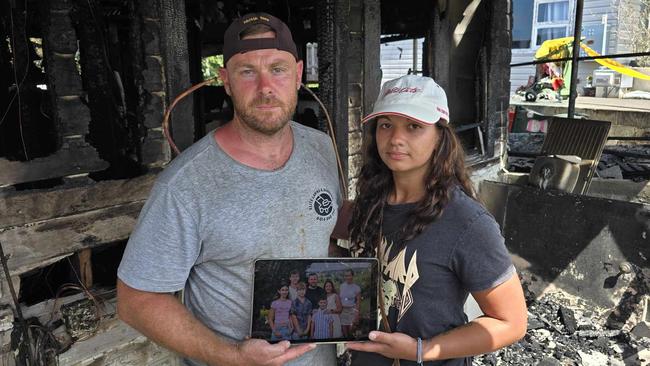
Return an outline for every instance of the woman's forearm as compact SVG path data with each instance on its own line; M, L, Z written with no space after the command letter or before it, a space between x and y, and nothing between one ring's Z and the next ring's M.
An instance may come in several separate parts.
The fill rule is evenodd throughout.
M523 326L505 321L487 317L480 317L471 322L434 337L423 342L423 360L440 360L467 357L492 352L513 343L524 336L526 330L525 325Z

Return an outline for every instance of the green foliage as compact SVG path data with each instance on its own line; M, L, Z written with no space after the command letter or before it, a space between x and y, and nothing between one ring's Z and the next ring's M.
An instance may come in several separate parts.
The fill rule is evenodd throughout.
M203 79L206 80L214 78L217 78L217 81L212 85L221 85L223 84L219 77L219 70L223 65L223 55L215 55L211 56L205 57L201 59L201 64Z

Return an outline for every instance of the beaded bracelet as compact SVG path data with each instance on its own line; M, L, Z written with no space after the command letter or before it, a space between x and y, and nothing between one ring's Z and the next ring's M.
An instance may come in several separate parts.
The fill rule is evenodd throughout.
M417 339L417 361L418 365L422 366L423 365L422 354L422 340L419 336Z

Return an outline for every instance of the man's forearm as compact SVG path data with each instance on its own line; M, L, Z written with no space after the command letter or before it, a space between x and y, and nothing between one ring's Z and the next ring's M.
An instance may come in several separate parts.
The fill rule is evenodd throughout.
M237 364L238 357L237 346L221 338L199 321L171 294L154 294L144 293L130 288L118 280L118 313L120 318L128 324L155 342L181 355L213 365Z

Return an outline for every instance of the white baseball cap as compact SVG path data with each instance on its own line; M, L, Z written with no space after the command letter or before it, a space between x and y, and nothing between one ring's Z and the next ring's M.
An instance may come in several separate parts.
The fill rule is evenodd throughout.
M365 123L381 115L393 115L406 117L417 121L423 123L432 125L442 119L449 122L449 111L447 101L446 93L432 78L414 75L406 75L389 81L384 84L374 105L373 112L364 118L360 122Z

